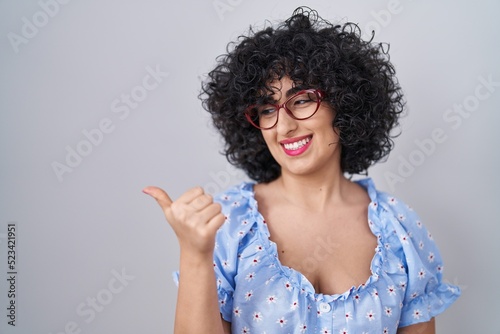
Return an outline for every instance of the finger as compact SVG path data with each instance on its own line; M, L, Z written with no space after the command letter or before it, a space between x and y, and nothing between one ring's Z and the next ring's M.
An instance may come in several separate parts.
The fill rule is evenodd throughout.
M186 204L191 202L196 198L204 194L204 192L202 188L198 186L199 187L195 187L187 191L178 198L176 202L182 203L186 203Z
M172 201L168 194L162 189L157 187L152 186L148 186L142 190L145 194L149 195L155 199L162 208L162 209L166 209L170 207L172 203Z
M205 208L209 205L213 203L213 201L212 196L211 196L207 194L202 194L194 199L188 204L196 210L199 211Z
M225 221L225 215L221 212L220 211L217 215L210 219L207 225L210 228L217 230L222 226Z
M207 225L209 221L216 216L221 213L221 208L220 204L216 203L212 203L205 208L199 211L198 215L199 215L201 221L206 222Z

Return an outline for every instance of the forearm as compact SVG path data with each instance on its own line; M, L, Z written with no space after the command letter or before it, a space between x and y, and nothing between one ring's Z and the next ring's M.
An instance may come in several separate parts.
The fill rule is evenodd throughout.
M202 257L198 255L194 255L181 251L178 297L177 302L175 322L175 334L207 333L222 334L223 330L221 318L219 310L215 274L213 268L213 260L212 256L206 255Z

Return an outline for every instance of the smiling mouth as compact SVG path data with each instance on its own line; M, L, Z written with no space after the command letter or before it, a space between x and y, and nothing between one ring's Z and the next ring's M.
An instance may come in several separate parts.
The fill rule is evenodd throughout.
M285 149L289 151L293 151L298 150L303 147L307 145L310 141L312 136L310 136L294 142L282 143L284 144L282 144Z

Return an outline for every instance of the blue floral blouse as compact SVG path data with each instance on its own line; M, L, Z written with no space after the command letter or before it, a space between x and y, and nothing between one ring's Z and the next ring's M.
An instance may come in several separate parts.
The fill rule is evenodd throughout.
M412 209L401 201L385 193L377 191L370 178L356 181L366 189L371 200L368 209L368 223L371 230L379 239L371 265L371 275L365 283L341 294L329 295L316 293L311 283L300 272L279 263L276 244L269 239L270 235L267 225L258 209L253 190L253 183L242 183L215 197L222 206L226 221L217 233L214 254L214 262L221 315L226 321L231 322L232 333L282 333L363 334L396 333L398 328L429 320L446 309L460 294L459 288L442 281L443 264L437 247L430 234Z

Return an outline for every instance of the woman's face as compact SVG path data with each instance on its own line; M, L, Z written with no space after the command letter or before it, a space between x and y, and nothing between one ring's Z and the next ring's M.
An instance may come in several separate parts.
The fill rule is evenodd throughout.
M332 126L334 115L332 108L323 101L316 113L310 119L298 120L291 118L283 108L279 110L278 124L273 128L266 130L261 130L265 141L272 155L281 167L282 175L294 175L298 176L313 175L323 171L330 172L335 169L340 169L340 150L339 137L335 132ZM288 93L293 87L293 81L285 77L270 84L277 89L272 97L279 105L287 100ZM314 87L303 87L306 89Z

